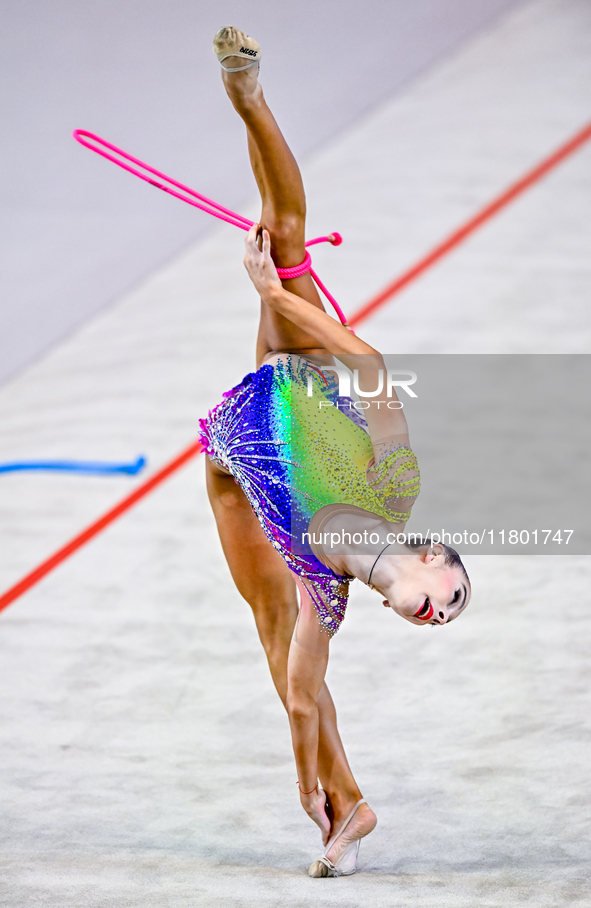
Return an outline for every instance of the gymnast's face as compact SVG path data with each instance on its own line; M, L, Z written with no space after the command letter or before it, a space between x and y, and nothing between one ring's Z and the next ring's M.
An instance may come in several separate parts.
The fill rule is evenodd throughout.
M388 584L382 584L382 591L386 597L383 604L410 622L416 625L435 624L444 625L455 619L466 607L470 599L471 591L470 584L462 569L458 566L448 564L445 558L445 549L440 545L419 548L398 560L395 580Z

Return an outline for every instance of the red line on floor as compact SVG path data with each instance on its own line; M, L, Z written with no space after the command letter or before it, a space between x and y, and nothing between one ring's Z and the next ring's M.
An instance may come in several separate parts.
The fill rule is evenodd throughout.
M492 201L446 238L426 255L388 285L349 318L348 323L354 327L388 302L398 293L430 268L489 220L578 149L591 138L591 122Z
M178 469L203 450L200 442L195 442L138 487L130 494L100 518L76 536L7 591L0 598L0 612L22 595L60 564L104 529L160 484Z
M379 308L458 245L472 233L579 148L591 138L591 127L590 123L490 203L357 311L348 321L351 326L358 324ZM50 572L124 513L202 450L200 442L194 442L173 460L166 465L113 508L75 537L23 578L0 597L0 612L21 596Z

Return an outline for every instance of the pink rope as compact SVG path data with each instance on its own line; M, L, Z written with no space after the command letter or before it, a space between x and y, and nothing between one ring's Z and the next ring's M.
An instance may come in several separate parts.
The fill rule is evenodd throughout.
M304 260L300 265L289 268L278 268L276 269L279 276L282 280L294 279L303 275L309 271L311 271L311 255L306 251L306 255Z
M146 182L184 202L226 222L242 229L248 231L254 222L212 200L145 163L95 134L85 130L76 129L72 135L80 144L107 159ZM349 327L345 316L339 305L320 280L311 267L311 255L306 251L306 257L300 265L286 269L277 269L279 275L283 280L301 276L309 271L317 285L333 306L342 324ZM342 241L341 234L334 233L329 235L315 238L306 242L306 247L328 241L333 245L340 245ZM108 152L114 152L117 157Z

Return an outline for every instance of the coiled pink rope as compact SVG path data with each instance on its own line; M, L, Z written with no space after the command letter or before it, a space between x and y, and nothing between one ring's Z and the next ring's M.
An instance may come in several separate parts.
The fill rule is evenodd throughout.
M95 134L84 130L76 129L72 135L80 144L114 163L118 166L152 185L185 202L209 214L246 231L250 229L254 222L230 210L152 167ZM345 315L337 302L321 281L311 266L311 255L306 250L306 257L301 264L292 268L277 269L279 276L285 280L301 276L309 271L317 285L332 305L344 326L349 327ZM306 247L323 242L329 242L334 246L342 244L342 236L336 232L329 235L315 238L306 242ZM169 184L168 186L151 178L150 174ZM143 173L135 167L126 162L130 162L148 173ZM114 152L118 158L108 152Z
M311 255L306 251L305 259L300 265L289 268L277 268L278 275L284 280L296 278L301 276L311 270Z

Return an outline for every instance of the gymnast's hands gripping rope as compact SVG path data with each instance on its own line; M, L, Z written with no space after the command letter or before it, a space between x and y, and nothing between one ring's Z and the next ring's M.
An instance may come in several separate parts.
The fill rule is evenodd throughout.
M243 261L250 278L261 298L265 303L274 308L274 301L282 287L276 267L271 256L271 241L269 232L265 229L261 229L259 224L253 224L247 234L245 241L245 253Z
M318 343L340 359L346 365L356 369L358 363L347 359L350 355L369 354L379 358L379 362L383 364L381 356L375 349L356 336L352 330L303 298L287 290L281 283L278 270L271 259L271 244L269 232L254 224L247 233L245 244L246 248L244 262L247 271L263 302L316 339ZM373 367L376 361L368 359L362 368Z

